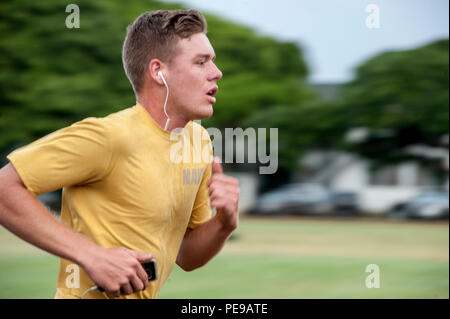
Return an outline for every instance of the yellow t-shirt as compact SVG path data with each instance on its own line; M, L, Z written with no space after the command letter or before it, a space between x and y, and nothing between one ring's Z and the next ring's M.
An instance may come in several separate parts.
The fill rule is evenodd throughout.
M61 215L62 222L74 230L88 237L102 247L124 247L134 250L153 254L157 261L158 280L149 283L147 290L121 298L156 298L173 267L187 227L193 229L211 217L211 211L206 183L211 175L212 147L207 131L197 123L189 121L181 136L162 130L142 106L138 104L103 118L88 118L46 136L9 154L8 159L14 166L27 188L36 195L63 188ZM83 269L71 261L61 258L56 298L79 298L85 290L94 285ZM96 290L86 294L86 298L107 298L106 294ZM75 266L79 269L79 289L76 280Z

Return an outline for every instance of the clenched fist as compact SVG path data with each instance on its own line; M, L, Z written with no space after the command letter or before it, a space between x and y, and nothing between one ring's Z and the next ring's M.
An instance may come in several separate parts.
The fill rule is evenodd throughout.
M238 212L239 190L239 184L237 179L226 175L223 172L222 166L219 158L215 157L212 163L212 175L207 184L208 188L209 188L210 204L212 208L216 208L216 214L225 229L230 229L234 230L238 225Z

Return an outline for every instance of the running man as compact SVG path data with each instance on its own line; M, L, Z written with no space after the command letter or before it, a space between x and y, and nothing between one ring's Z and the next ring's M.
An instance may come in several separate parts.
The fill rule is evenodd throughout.
M220 162L204 155L212 155L211 141L205 129L192 120L211 118L221 72L214 63L215 53L206 35L206 21L200 13L194 10L159 11L141 14L128 29L122 51L124 68L136 95L137 104L102 118L88 118L52 133L7 155L10 162L0 170L0 223L10 231L29 243L61 258L55 298L80 298L84 292L95 285L104 289L91 291L85 298L156 298L175 263L188 272L204 265L219 252L228 238L238 225L238 207L239 191L237 179L224 175ZM61 223L56 220L34 196L63 188L61 215ZM178 161L173 155L179 141L170 136L177 129L181 129L189 139L183 143L190 151L186 160ZM153 258L157 261L158 279L149 283L146 274L140 263ZM68 285L67 277L73 267L79 267L79 283ZM197 130L208 137L200 142L194 140Z

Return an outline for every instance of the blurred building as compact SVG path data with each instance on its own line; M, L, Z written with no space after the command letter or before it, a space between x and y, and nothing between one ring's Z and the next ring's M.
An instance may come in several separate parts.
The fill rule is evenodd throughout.
M301 159L301 163L315 173L309 181L325 185L336 191L350 191L358 194L360 207L363 212L378 214L386 212L393 206L425 191L432 189L449 189L449 180L447 175L445 184L440 184L431 171L417 162L412 161L384 167L376 170L371 170L369 161L360 158L354 155L339 151L311 151ZM443 164L448 170L449 160L448 152L440 152L427 150L428 155L440 156Z

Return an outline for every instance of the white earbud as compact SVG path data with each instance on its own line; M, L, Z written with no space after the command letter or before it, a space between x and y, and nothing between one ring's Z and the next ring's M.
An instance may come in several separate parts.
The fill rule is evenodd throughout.
M161 71L158 71L158 75L162 80L163 82L166 87L166 98L164 104L164 112L167 118L167 119L164 130L167 130L168 126L170 122L170 119L167 113L166 108L168 98L169 94L169 88L165 79Z
M158 75L163 81L166 85L167 85L167 84L163 75L161 71L158 71Z

